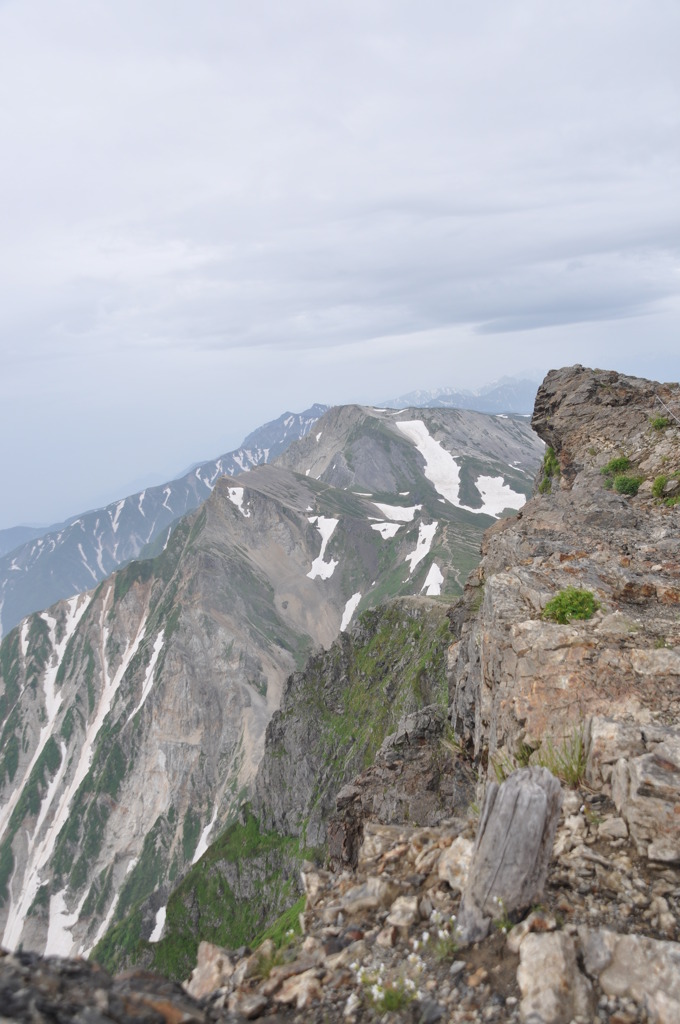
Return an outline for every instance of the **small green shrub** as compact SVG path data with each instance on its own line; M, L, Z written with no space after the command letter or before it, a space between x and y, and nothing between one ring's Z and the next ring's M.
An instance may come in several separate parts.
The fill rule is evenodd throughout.
M665 416L659 416L651 420L651 424L652 428L656 431L660 431L670 426L670 420Z
M554 621L560 624L567 624L574 619L586 620L591 618L600 605L591 591L570 586L561 591L546 604L542 614L543 619Z
M601 474L612 476L623 473L629 468L631 464L629 458L625 456L612 458L601 470Z
M664 488L668 481L668 477L662 474L656 477L652 486L652 495L656 498L662 497Z
M621 474L614 477L614 488L618 494L633 496L637 494L640 486L644 479L642 476L630 476Z

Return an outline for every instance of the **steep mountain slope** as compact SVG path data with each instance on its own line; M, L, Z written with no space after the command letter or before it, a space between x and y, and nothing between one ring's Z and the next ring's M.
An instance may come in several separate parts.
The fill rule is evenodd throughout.
M448 703L447 654L452 635L446 605L427 598L401 598L366 613L326 651L319 652L287 680L281 706L268 725L263 757L249 804L188 873L167 901L158 893L137 907L92 950L95 961L115 971L139 963L182 980L194 966L199 938L234 949L247 942L287 908L300 892L299 869L304 858L325 857L326 825L340 787L371 762L384 737L395 729L402 716L434 703L443 716ZM162 933L154 931L157 919L164 922Z
M0 530L0 556L4 555L30 540L40 537L52 527L33 527L17 526Z
M361 610L397 594L455 594L476 557L481 532L505 508L521 505L536 467L538 444L524 422L469 414L469 430L477 435L480 451L455 443L456 463L445 445L465 433L465 414L453 411L392 414L353 408L330 411L278 466L261 466L232 481L222 478L201 510L177 525L164 552L154 560L133 563L89 592L27 619L7 636L0 649L2 753L0 764L0 924L3 944L52 951L87 951L129 909L155 892L159 900L234 814L262 755L265 726L279 701L283 680L318 645L328 646ZM382 489L370 495L364 489L372 477ZM348 475L362 491L345 489Z
M180 478L145 490L42 531L27 531L23 527L2 532L10 537L20 537L0 560L0 638L27 614L45 608L56 601L88 590L121 566L144 553L146 547L155 541L158 548L165 542L172 524L206 500L220 475L233 476L262 463L270 462L283 452L290 443L306 434L327 407L316 405L300 414L287 413L251 433L238 450L196 465Z

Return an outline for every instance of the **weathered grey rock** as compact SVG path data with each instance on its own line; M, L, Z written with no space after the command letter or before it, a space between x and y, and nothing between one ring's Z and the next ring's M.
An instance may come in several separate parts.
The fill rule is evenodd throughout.
M590 929L583 927L579 933L583 948L585 970L592 978L597 979L604 992L610 996L631 998L644 1009L653 1024L676 1024L680 1017L680 944L673 942L663 941L635 934L620 935L605 929Z
M611 817L598 824L598 837L612 840L621 839L625 839L628 835L628 829L624 820L619 817Z
M568 1024L577 1015L590 1019L594 1005L591 982L578 970L574 940L562 931L542 934L532 933L526 936L520 946L520 965L516 976L522 995L520 1014L522 1021L528 1024Z
M401 930L403 934L407 934L409 929L419 918L418 900L416 896L400 896L395 901L386 920L386 925L392 925Z
M308 1009L315 1002L319 1001L322 997L322 990L317 969L311 969L303 973L288 978L274 997L277 1002L289 1004L293 1002L298 1010Z
M665 742L658 744L652 752L638 757L622 758L616 764L612 777L612 796L617 808L627 823L639 849L652 859L673 863L680 862L680 766L680 736L670 736Z
M531 767L514 772L500 787L494 782L488 786L459 917L459 932L464 942L477 941L486 936L492 920L525 909L540 899L545 882L562 800L560 784L547 769Z

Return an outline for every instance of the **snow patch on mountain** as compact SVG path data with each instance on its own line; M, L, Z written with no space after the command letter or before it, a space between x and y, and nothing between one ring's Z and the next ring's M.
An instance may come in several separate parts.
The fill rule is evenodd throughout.
M16 903L10 890L10 904L2 943L6 948L15 949L20 939L24 920L39 888L41 870L52 852L58 833L51 827L41 843L36 842L57 793L67 767L65 743L60 742L60 767L51 780L41 803L35 828L31 834L23 868L23 882L19 890L20 896ZM45 612L40 617L47 623L49 630L49 641L53 654L50 664L45 670L43 689L46 723L41 730L39 741L20 785L16 787L5 808L0 814L0 835L2 835L13 810L22 793L34 766L54 731L57 717L62 701L62 692L56 688L57 672L68 643L91 599L92 593L83 597L75 596L67 603L63 637L59 643L55 643L57 620Z
M373 502L373 503L387 519L403 522L409 522L413 520L416 512L422 508L422 504L410 507L405 507Z
M28 640L29 620L25 619L21 625L20 636L20 644L23 660L26 661L28 650Z
M396 421L397 428L413 442L425 461L425 476L433 485L436 491L456 507L463 508L459 499L460 477L460 469L452 455L444 449L442 445L431 436L424 422L420 420Z
M425 592L426 596L437 596L441 595L441 587L444 581L443 575L438 565L433 561L420 593Z
M61 955L67 955L72 943L71 928L78 920L84 898L70 915L66 909L66 887L51 897L47 938L44 956Z
M89 564L81 543L78 543L78 549L81 555L82 559L82 563L85 568L91 575L95 583L99 582L96 573L92 569Z
M410 569L409 574L411 575L416 567L426 556L430 551L438 526L438 521L431 524L425 524L421 523L419 526L419 534L417 544L415 550L406 556L406 561L410 563Z
M425 461L425 476L433 485L436 491L457 508L478 514L485 514L497 518L505 508L521 509L526 500L525 496L514 491L499 477L479 476L475 484L482 498L482 508L472 508L460 502L460 468L453 457L441 444L432 437L422 420L398 421L395 425L413 442Z
M513 491L511 487L505 483L502 477L480 476L476 481L476 486L483 500L483 506L482 511L497 518L505 508L512 508L518 510L526 503L525 495Z
M316 525L321 535L322 541L320 553L313 562L311 570L307 575L312 580L316 578L327 579L331 577L339 561L331 559L328 563L324 561L324 557L327 545L339 521L340 520L321 516L308 517L309 522Z
M149 937L148 941L151 943L156 943L160 941L162 937L165 924L167 910L167 906L162 906L157 912L154 927Z
M212 818L204 828L201 833L196 849L192 858L192 865L198 862L209 846L208 839L217 819L218 807L216 803Z
M395 536L399 529L401 529L403 524L399 523L393 523L377 523L371 524L371 528L380 534L383 539L389 539Z
M113 516L111 525L114 533L117 531L118 527L119 518L122 510L125 504L126 499L122 499L117 503L115 508L115 512Z
M152 688L154 680L154 674L157 661L164 642L164 630L161 630L155 641L153 651L147 668L140 701L128 717L127 722L131 721L144 704Z
M340 631L342 632L346 630L353 616L355 611L359 604L362 596L360 592L357 592L350 597L345 606L340 627Z
M68 818L72 801L90 767L98 734L111 707L121 681L143 638L146 621L144 617L132 644L128 646L115 673L111 677L106 653L108 628L104 623L113 595L113 585L110 585L108 597L102 607L101 625L103 674L104 684L94 718L88 725L81 749L77 766L68 786L60 789L60 797L42 841L38 842L38 834L35 830L23 870L23 877L19 889L21 897L17 906L11 905L2 942L8 948L15 948L21 933L24 918L38 890L41 873L52 857L57 838ZM54 682L61 657L53 661L53 668L48 669L45 678L45 706L48 713L49 732L45 737L45 744L52 731L62 694L54 694ZM43 802L46 816L55 795L50 786ZM70 636L68 628L57 649L63 653ZM64 947L52 951L67 956L72 944L69 940ZM71 634L75 627L73 623L75 616L79 619L84 611L84 607L70 616ZM83 599L76 597L69 602L69 610L73 611L76 603ZM52 620L49 625L52 633L56 623ZM85 602L85 608L93 595L88 595ZM14 791L19 795L23 786ZM42 750L39 742L37 751ZM63 927L59 933L63 935Z
M46 612L40 615L49 627L49 642L54 652L50 664L46 669L43 682L43 691L46 722L42 728L36 748L22 779L15 787L10 798L4 808L0 809L0 838L4 832L6 826L36 763L53 731L63 695L56 688L56 678L59 666L69 641L94 594L90 593L82 596L75 596L67 602L63 636L59 644L55 645L55 636L56 620ZM28 648L28 637L26 633L26 652Z
M87 948L83 946L79 951L78 955L88 958L91 952L106 932L112 920L119 901L120 892L116 892L113 897L107 913L95 935L91 945ZM61 937L62 949L69 949L72 944L72 937L68 930L71 928L74 922L70 920ZM128 863L126 868L125 875L129 875L138 862L139 857L132 857ZM50 906L50 924L52 920L52 900ZM79 914L82 905L82 901L76 912ZM67 890L65 888L60 895L65 895Z
M231 501L237 507L244 517L250 517L250 510L245 508L243 503L244 499L244 492L243 488L237 487L228 488L228 494Z

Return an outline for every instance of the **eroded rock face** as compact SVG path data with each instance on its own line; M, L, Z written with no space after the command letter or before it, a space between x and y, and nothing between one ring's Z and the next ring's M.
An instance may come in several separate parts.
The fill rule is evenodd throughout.
M515 520L500 522L485 534L482 564L468 582L459 641L453 652L452 716L457 732L471 743L477 760L525 757L551 738L557 748L596 715L632 725L664 726L676 722L680 706L680 548L678 544L680 506L669 507L651 494L654 479L680 471L680 423L667 414L668 425L656 430L653 421L668 409L680 417L680 387L676 384L658 384L609 372L574 367L550 373L539 390L532 425L554 450L561 466L559 475L539 478L542 491L526 504ZM562 624L541 619L544 606L556 593L569 586L591 590L601 606L590 620ZM610 487L614 476L601 473L612 458L625 457L631 462L626 474L643 478L637 496L627 496Z
M407 823L423 826L438 825L442 820L465 814L474 793L475 777L470 765L447 743L445 732L445 713L441 707L432 705L408 716L400 722L398 731L386 738L376 756L374 763L338 793L335 813L328 822L328 850L330 862L337 868L355 868L366 822L386 824Z

